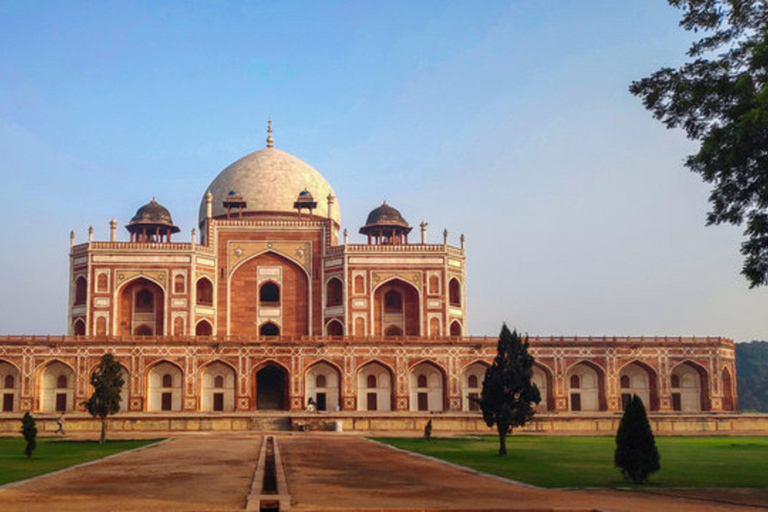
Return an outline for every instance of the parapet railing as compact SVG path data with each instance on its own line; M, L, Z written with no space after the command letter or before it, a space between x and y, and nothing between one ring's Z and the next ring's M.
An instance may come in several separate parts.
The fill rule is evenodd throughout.
M329 247L326 252L327 255L340 255L345 253L362 252L436 252L434 253L446 252L451 255L462 256L463 252L461 248L454 247L441 244L411 244L376 245L360 244L348 244L333 246Z
M96 241L77 245L72 248L72 253L79 253L87 251L88 249L107 250L124 250L128 249L137 250L155 250L185 252L196 251L208 253L213 253L212 247L204 245L194 244L187 242L169 242L165 243L155 242L112 242Z
M1 335L0 344L102 344L106 343L147 344L191 344L204 345L227 344L273 344L296 345L346 344L441 345L496 345L498 338L487 336L320 336L246 336L240 335L188 336L87 336L53 335ZM733 340L722 337L618 337L599 337L529 336L530 346L617 345L707 345L733 345Z

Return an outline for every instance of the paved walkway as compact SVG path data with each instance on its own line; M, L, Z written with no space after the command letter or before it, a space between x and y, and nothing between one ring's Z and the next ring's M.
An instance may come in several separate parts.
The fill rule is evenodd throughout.
M286 435L277 436L294 509L298 511L316 510L395 509L417 510L448 509L567 510L705 512L732 510L746 511L767 509L648 494L606 490L592 491L565 491L537 489L513 484L400 452L359 437L315 434ZM250 488L262 436L244 434L184 434L159 446L120 455L111 459L0 490L0 511L63 511L140 510L144 512L186 510L242 510Z
M245 435L235 436L189 436L176 438L157 446L124 454L99 462L28 482L0 491L0 510L6 511L120 511L124 510L159 511L192 510L243 510L252 480L262 436Z

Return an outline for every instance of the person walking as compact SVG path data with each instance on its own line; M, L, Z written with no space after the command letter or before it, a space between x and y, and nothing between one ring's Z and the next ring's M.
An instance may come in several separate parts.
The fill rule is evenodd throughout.
M62 413L57 419L57 423L58 427L57 431L54 433L65 435L64 424L64 414Z

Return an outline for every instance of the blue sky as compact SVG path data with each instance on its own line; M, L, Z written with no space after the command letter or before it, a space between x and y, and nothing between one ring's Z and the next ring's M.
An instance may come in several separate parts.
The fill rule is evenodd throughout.
M69 230L84 242L89 224L94 226L96 239L106 239L112 216L123 226L152 195L169 208L185 234L194 227L197 207L208 183L228 164L264 145L266 118L273 115L276 146L312 164L330 181L339 199L343 223L356 242L367 212L386 199L413 225L427 219L431 242L447 227L455 245L461 232L467 236L469 332L496 335L503 320L528 333L546 335L724 335L740 341L768 338L768 289L750 290L740 274L740 227L704 227L708 187L683 167L683 158L696 149L680 132L664 130L627 91L629 83L661 67L681 64L691 36L677 26L679 13L661 0L457 2L21 2L0 0L0 231L0 333L58 333L65 332Z

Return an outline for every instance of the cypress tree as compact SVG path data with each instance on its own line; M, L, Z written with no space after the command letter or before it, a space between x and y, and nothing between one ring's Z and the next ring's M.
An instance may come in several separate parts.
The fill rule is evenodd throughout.
M660 456L655 444L655 440L642 400L636 395L632 395L628 401L616 435L616 448L614 456L615 466L620 469L624 478L636 484L642 484L646 482L648 477L660 469Z
M93 416L101 418L101 427L100 444L106 443L106 420L108 416L117 413L120 408L121 392L124 381L122 377L122 368L109 352L102 356L98 369L92 375L90 381L93 388L93 394L85 403L87 411Z
M528 337L521 338L516 331L511 333L503 323L497 346L497 354L491 366L487 369L484 377L481 397L476 401L481 407L486 424L490 427L496 425L499 437L499 456L506 456L506 437L514 427L522 426L534 416L534 405L540 403L540 394L536 385L532 382L534 358L528 352Z
M21 432L26 442L26 446L24 452L28 459L31 459L32 454L36 447L36 443L37 429L35 420L29 412L26 411L22 419L22 427Z

